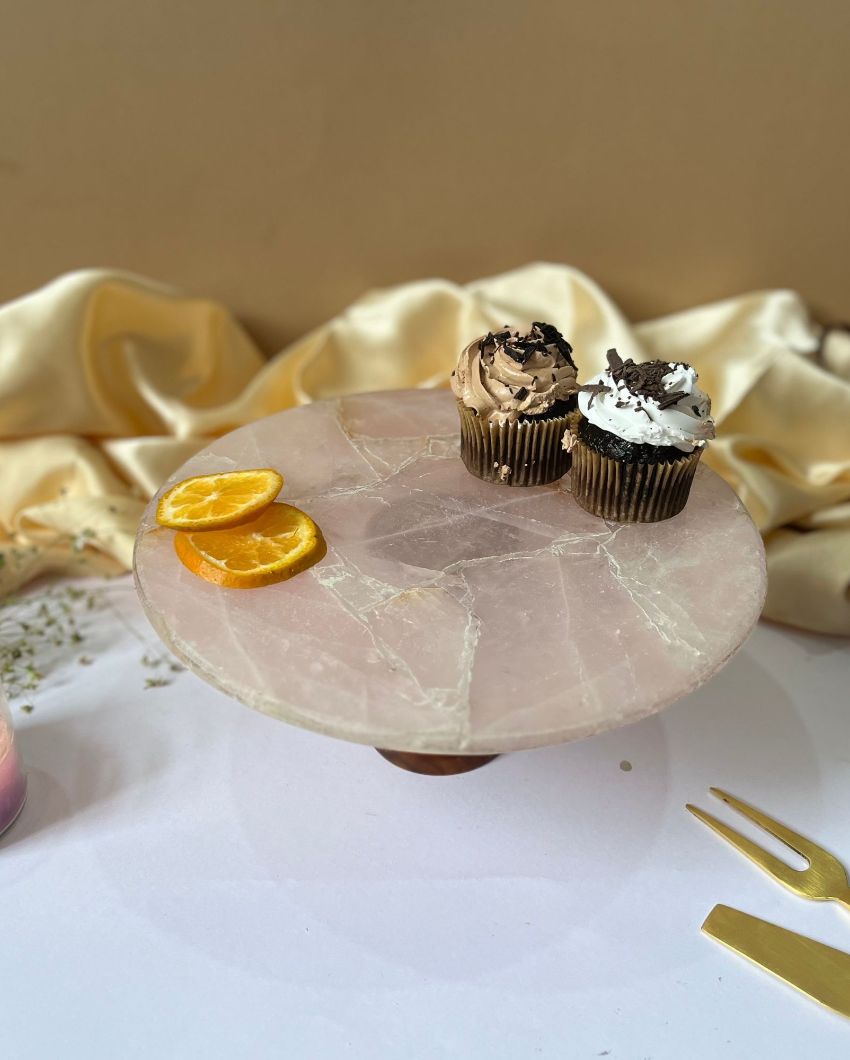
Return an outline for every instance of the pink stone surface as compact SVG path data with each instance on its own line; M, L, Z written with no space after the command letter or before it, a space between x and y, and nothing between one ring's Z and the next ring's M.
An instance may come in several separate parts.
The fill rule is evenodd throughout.
M329 548L323 562L288 582L261 590L224 590L205 583L183 568L173 551L173 534L154 524L155 498L148 509L137 539L136 578L145 610L160 636L197 674L248 705L285 721L340 738L397 750L469 753L501 752L582 738L651 714L696 688L726 662L746 637L761 612L765 589L764 555L759 535L733 491L707 467L699 468L688 506L677 518L658 524L613 525L586 514L569 495L569 477L549 486L523 489L484 483L468 474L458 456L458 422L453 398L446 391L406 391L349 397L290 410L233 432L193 458L171 478L256 466L276 466L287 479L282 498L308 511L323 529Z

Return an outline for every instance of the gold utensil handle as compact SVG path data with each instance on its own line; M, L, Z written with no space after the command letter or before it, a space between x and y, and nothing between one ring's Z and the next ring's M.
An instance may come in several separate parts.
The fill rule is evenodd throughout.
M702 926L702 931L814 1000L846 1017L850 1017L850 954L835 949L817 941L727 906L719 905L714 907Z

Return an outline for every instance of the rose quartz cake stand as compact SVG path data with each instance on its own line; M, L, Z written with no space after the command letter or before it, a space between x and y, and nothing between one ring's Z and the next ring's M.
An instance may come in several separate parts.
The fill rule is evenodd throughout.
M695 689L721 667L742 643L761 612L765 590L764 554L758 533L734 492L707 467L699 468L687 509L671 521L640 525L610 525L584 512L569 495L569 477L545 487L517 488L484 483L468 474L458 455L458 421L454 400L447 391L404 391L348 397L289 410L234 431L188 461L166 485L190 475L263 466L277 467L287 479L282 498L306 510L324 530L329 552L320 564L282 584L257 590L220 589L190 574L175 556L172 532L156 527L152 500L138 532L135 567L138 590L150 621L168 647L201 677L256 710L327 735L374 746L396 764L428 774L460 772L484 763L496 754L582 738L646 717Z

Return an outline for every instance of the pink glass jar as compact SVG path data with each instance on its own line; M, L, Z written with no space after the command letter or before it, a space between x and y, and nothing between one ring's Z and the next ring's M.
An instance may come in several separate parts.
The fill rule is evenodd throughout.
M0 689L0 835L10 826L20 813L26 797L26 779L16 747L10 713L5 698Z

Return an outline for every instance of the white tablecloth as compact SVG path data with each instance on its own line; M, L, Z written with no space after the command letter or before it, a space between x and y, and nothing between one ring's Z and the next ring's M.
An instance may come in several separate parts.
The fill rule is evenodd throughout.
M699 925L715 902L730 904L850 951L850 917L831 905L804 902L779 888L687 814L683 804L692 800L731 820L733 814L706 793L710 784L723 786L779 817L850 862L850 657L846 643L761 625L739 655L708 685L660 716L582 743L507 756L469 775L423 778L392 767L371 750L306 733L251 712L186 673L172 674L139 609L129 578L104 587L102 601L79 619L91 665L58 654L28 714L14 713L31 789L22 817L0 842L0 1054L3 1058L369 1058L593 1058L846 1057L850 1052L850 1023L821 1009L699 934ZM171 683L145 689L152 674Z

